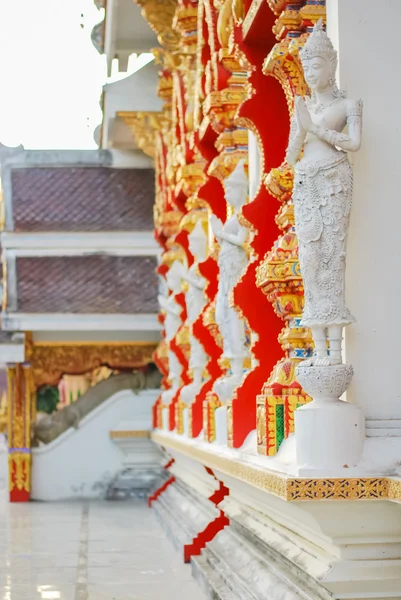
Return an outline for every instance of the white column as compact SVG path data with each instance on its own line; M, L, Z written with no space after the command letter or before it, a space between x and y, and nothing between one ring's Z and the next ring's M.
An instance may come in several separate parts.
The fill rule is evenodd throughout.
M400 116L401 82L398 63L399 51L399 25L401 14L401 0L383 0L379 3L363 0L327 0L328 32L334 42L338 41L340 86L348 91L349 98L361 97L364 101L363 146L353 158L354 170L354 200L349 238L347 265L347 302L358 322L347 329L346 346L346 359L355 367L355 376L347 395L349 400L358 403L365 411L368 427L379 427L390 430L401 426L400 350L401 334L400 308L401 304L401 236L399 230L401 211L400 177L401 169L401 139Z
M252 131L248 130L248 150L249 172L249 199L252 200L254 199L258 190L260 183L260 174L261 162L260 151L257 139L255 135Z

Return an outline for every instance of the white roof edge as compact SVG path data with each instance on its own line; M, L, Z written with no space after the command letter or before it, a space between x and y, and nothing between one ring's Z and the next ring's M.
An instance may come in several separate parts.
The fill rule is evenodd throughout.
M2 327L3 331L68 331L72 330L79 331L91 331L95 330L104 331L161 331L161 326L156 313L133 314L84 314L62 313L29 313L15 312L11 313L3 312L1 317Z

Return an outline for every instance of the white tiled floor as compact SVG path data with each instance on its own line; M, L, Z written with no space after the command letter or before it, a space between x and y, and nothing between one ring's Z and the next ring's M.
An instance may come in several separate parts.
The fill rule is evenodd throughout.
M128 502L48 504L35 503L10 505L0 491L0 600L185 600L205 600L204 596L191 576L190 567L184 564L163 532L153 513L145 504Z

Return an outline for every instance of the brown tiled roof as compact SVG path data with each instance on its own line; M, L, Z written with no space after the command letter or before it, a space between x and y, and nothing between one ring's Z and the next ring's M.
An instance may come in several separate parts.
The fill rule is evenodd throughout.
M158 289L155 271L156 259L152 257L122 257L93 255L74 257L20 257L16 258L17 274L17 308L18 312L41 313L49 313L112 314L125 314L154 313L158 312L157 297Z
M20 231L140 231L153 230L154 169L117 169L102 167L33 167L31 168L13 168L11 174L14 229Z

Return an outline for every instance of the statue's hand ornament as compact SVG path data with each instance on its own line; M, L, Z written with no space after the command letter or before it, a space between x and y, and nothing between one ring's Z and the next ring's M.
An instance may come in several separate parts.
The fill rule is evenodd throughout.
M216 215L212 214L211 217L211 225L212 231L216 238L220 237L222 232L223 227L223 223L222 222Z

